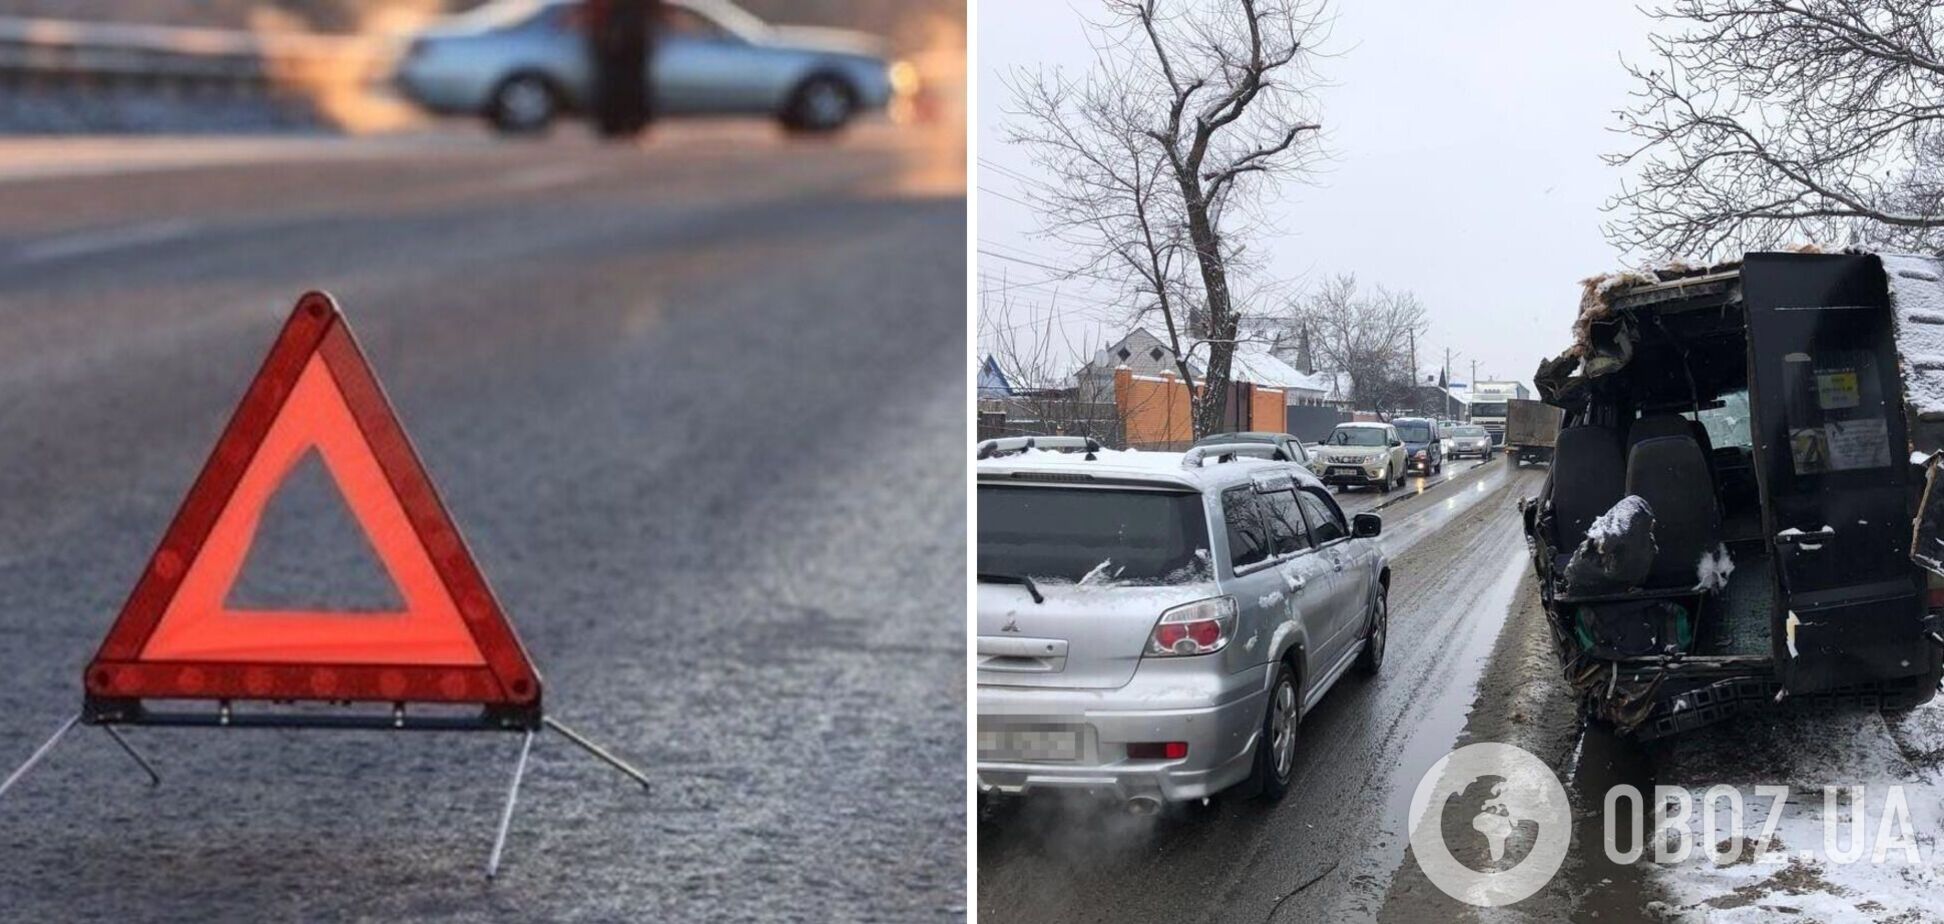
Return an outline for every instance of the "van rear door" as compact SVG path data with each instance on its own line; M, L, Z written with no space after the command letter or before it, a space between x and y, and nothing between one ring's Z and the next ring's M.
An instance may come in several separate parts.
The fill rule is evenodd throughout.
M1743 263L1742 282L1749 332L1750 405L1765 532L1776 564L1777 600L1774 616L1774 652L1785 687L1798 693L1928 672L1929 657L1922 640L1923 582L1910 560L1911 519L1903 399L1884 271L1875 255L1750 254Z

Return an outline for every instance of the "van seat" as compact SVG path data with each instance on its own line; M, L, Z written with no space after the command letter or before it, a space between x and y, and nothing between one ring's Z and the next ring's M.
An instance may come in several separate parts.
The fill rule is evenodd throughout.
M1570 553L1582 542L1591 523L1610 509L1626 494L1626 464L1617 432L1604 426L1582 425L1562 429L1556 438L1554 456L1545 488L1545 500L1553 516L1553 547L1557 553Z
M1634 443L1628 456L1625 492L1642 496L1656 513L1655 536L1657 551L1644 586L1650 589L1675 589L1695 586L1698 582L1698 564L1703 553L1714 550L1722 539L1721 520L1707 459L1698 441L1689 433L1651 437Z

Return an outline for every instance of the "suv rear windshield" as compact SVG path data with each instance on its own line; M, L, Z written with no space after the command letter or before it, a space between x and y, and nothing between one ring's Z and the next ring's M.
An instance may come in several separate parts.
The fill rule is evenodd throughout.
M1026 576L1038 580L1149 585L1187 583L1210 578L1207 526L1200 495L1192 493L1134 490L998 485L981 485L978 490L978 573Z
M1332 432L1326 441L1326 445L1337 446L1361 446L1370 447L1387 445L1384 430L1374 427L1339 428Z

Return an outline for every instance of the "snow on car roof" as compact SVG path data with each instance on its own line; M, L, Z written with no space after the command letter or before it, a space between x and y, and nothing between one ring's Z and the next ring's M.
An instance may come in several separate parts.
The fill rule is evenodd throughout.
M1347 421L1336 424L1336 428L1382 428L1391 426L1390 423L1383 422L1361 421Z
M1199 467L1183 468L1183 452L1100 449L1090 462L1085 452L1061 452L1034 449L976 462L979 474L1088 474L1107 479L1150 482L1199 490L1251 480L1266 471L1287 472L1303 483L1316 482L1315 476L1302 464L1241 457L1229 462L1209 461Z

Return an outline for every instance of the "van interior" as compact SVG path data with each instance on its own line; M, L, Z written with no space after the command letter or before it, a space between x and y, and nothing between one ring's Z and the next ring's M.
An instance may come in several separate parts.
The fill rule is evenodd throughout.
M1585 328L1585 362L1605 374L1574 379L1556 399L1568 408L1547 482L1528 514L1548 597L1565 644L1601 661L1670 656L1771 658L1775 586L1763 530L1751 437L1747 332L1739 306L1726 302L1728 287L1701 286L1699 294L1590 321ZM1542 368L1541 394L1562 381L1545 381Z

